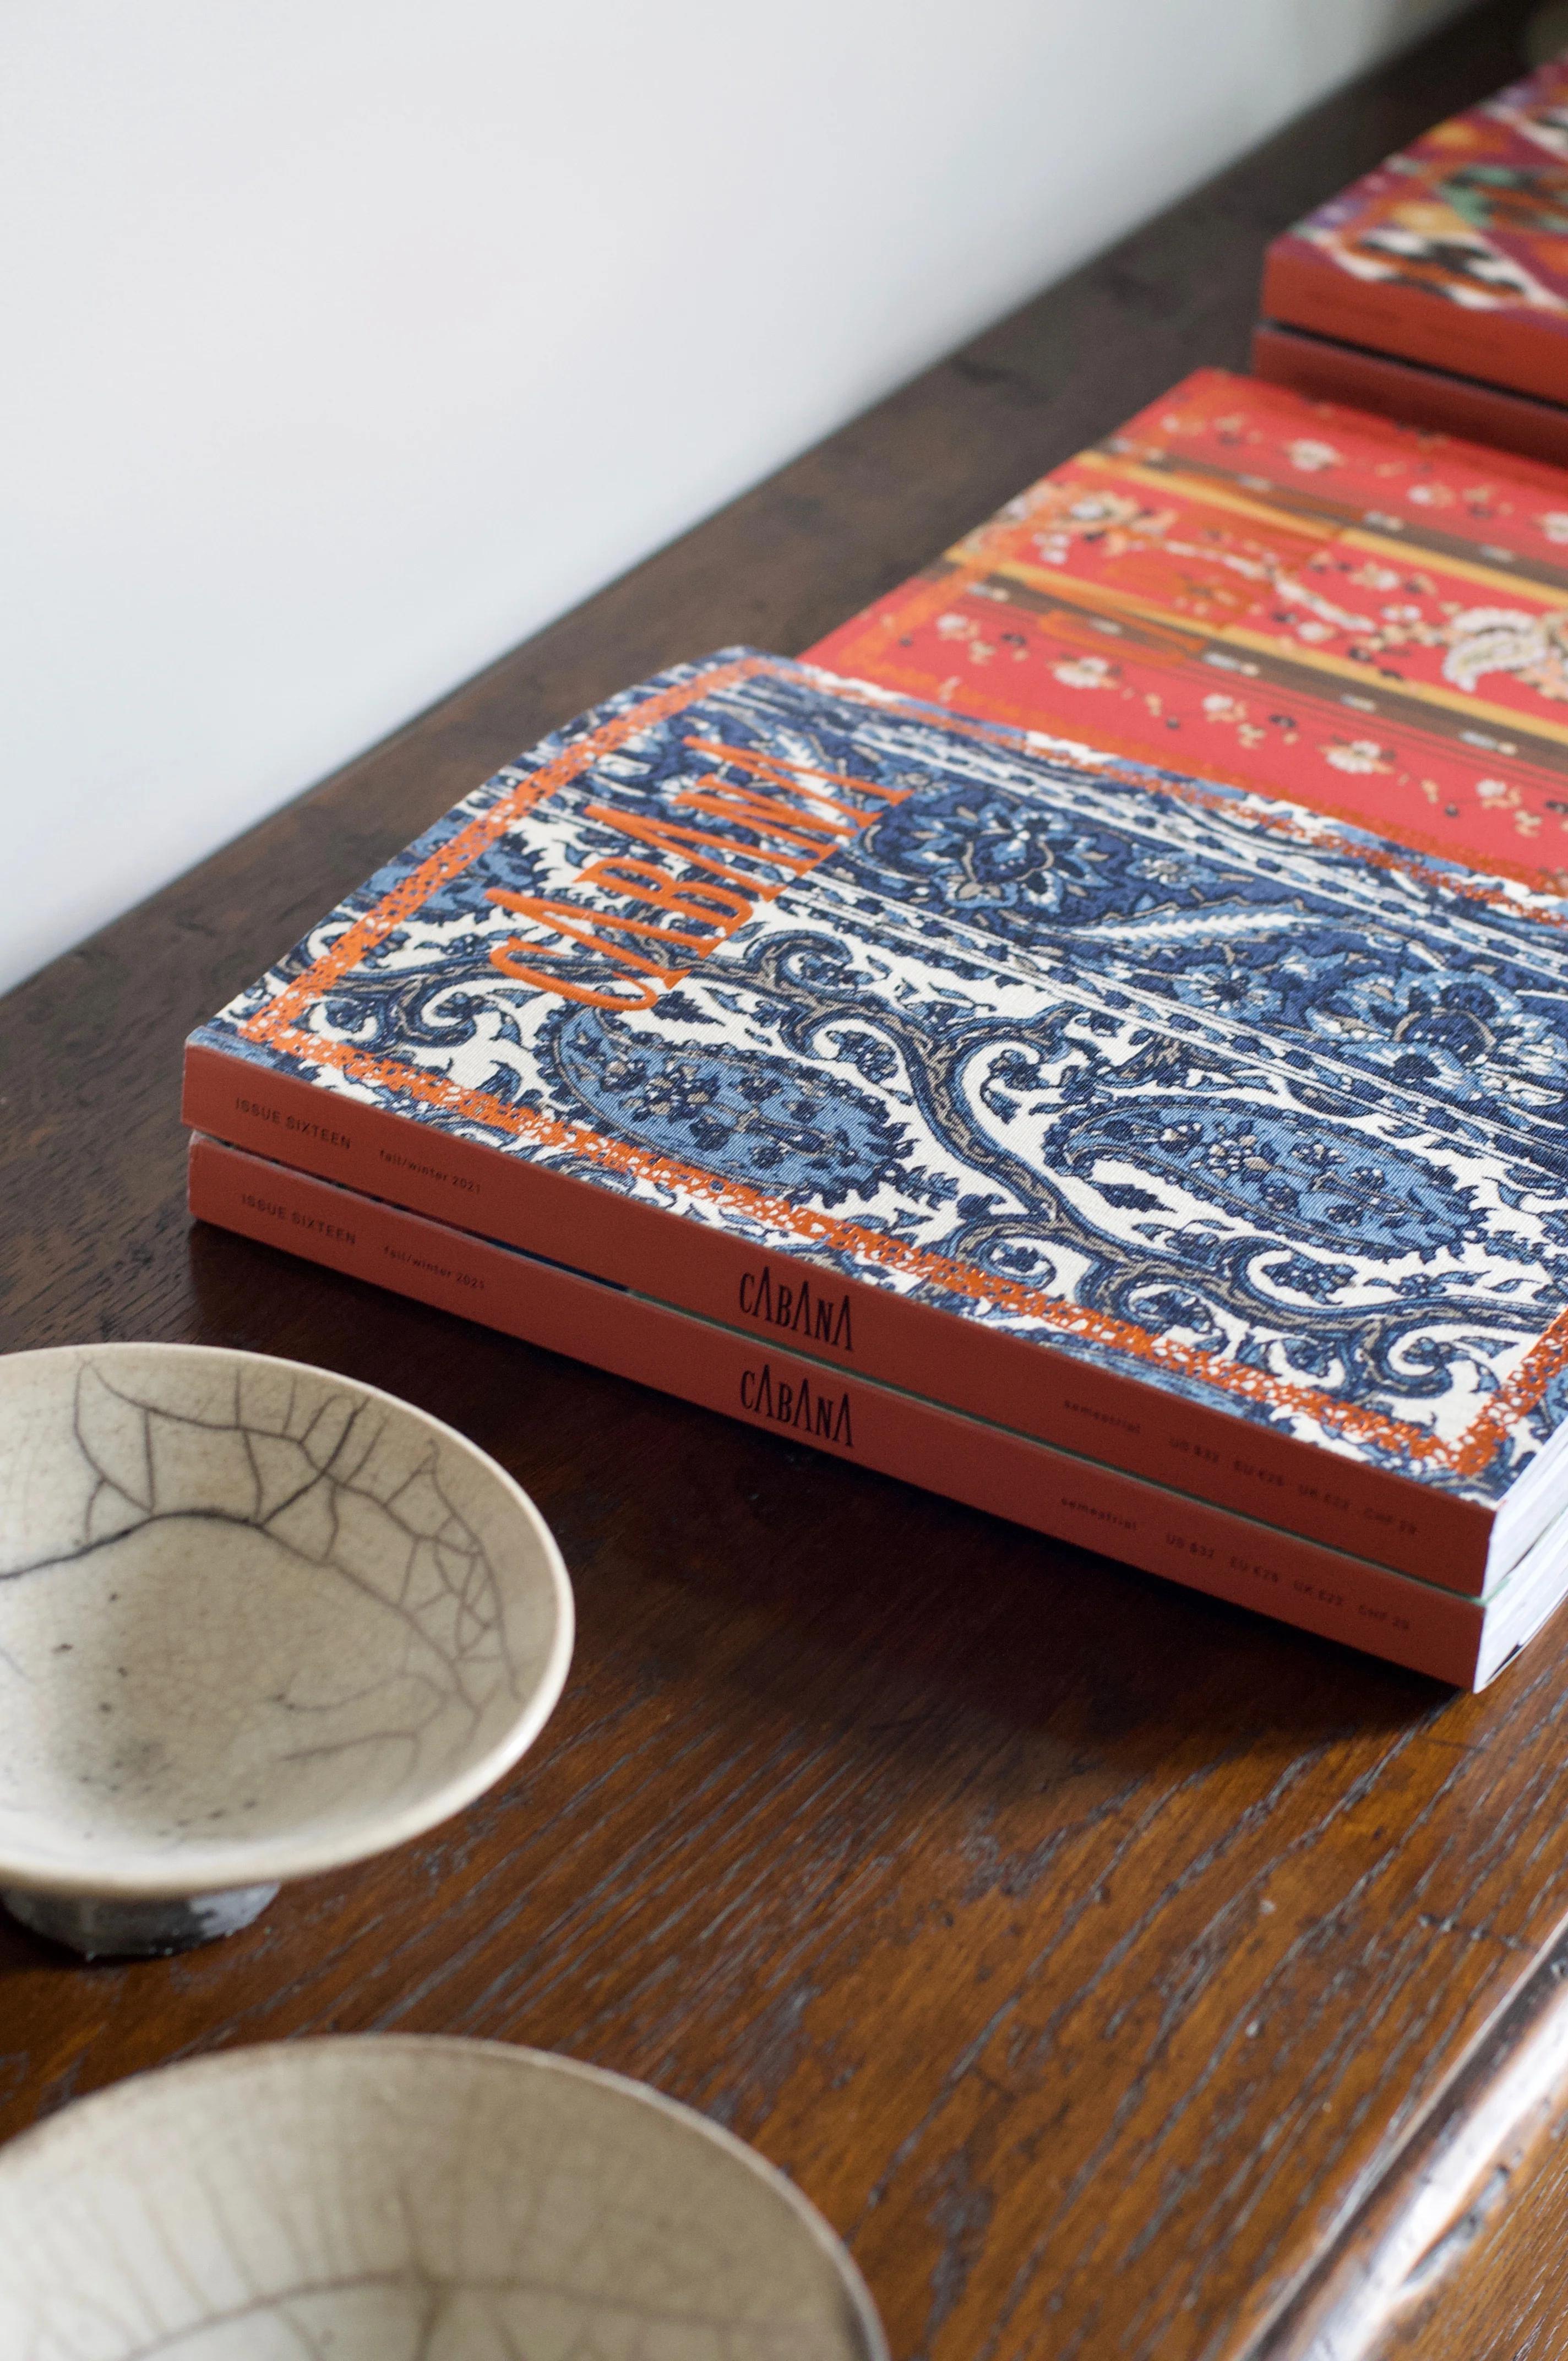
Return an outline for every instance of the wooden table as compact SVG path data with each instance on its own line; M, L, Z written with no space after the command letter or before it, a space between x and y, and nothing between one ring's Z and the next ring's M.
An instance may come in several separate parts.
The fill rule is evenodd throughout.
M907 572L1003 498L1203 360L1243 365L1264 240L1313 201L1517 70L1519 8L1491 7L1356 87L505 660L417 723L43 973L0 1009L0 1344L12 1349L100 1336L219 1341L323 1363L391 1387L457 1425L518 1474L556 1528L578 1590L580 1644L565 1703L521 1771L448 1828L374 1865L290 1890L252 1931L171 1962L78 1968L7 1925L0 1929L0 2136L136 2069L235 2044L351 2029L441 2030L553 2047L645 2079L734 2128L790 2172L850 2241L904 2361L1420 2356L1430 2361L1563 2353L1566 2268L1553 2230L1568 2027L1567 1616L1477 1701L186 1221L176 1102L181 1038L385 856L519 747L615 686L728 641L795 650Z

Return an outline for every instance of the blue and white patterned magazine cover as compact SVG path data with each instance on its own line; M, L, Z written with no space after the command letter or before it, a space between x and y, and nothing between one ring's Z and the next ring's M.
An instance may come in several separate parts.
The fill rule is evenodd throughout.
M1568 1323L1568 905L1508 880L1478 876L1301 808L923 706L777 657L733 649L612 697L496 774L338 907L195 1040L313 1084L328 1106L357 1100L1110 1368L1367 1465L1494 1506L1562 1419Z

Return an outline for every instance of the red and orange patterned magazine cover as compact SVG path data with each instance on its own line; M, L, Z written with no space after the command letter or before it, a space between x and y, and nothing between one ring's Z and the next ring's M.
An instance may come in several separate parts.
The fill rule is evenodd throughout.
M1568 473L1219 370L1200 369L1110 437L1043 478L937 562L808 650L806 660L969 713L1190 770L1365 825L1409 846L1560 891L1568 881Z
M1568 56L1468 111L1442 123L1295 225L1269 247L1262 307L1272 321L1562 403L1568 398Z

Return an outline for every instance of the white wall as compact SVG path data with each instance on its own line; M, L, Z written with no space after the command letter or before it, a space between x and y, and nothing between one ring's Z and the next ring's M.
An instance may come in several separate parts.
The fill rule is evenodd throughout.
M1453 0L11 0L0 16L0 468L16 478L3 554L5 628L0 987L16 980L1234 154L1384 50L1453 10Z

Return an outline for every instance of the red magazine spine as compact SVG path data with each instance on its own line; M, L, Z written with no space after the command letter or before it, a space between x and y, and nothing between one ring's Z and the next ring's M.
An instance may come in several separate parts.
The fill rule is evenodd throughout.
M1267 318L1327 337L1338 339L1548 401L1561 400L1565 349L1563 333L1520 307L1479 313L1429 293L1424 288L1404 289L1388 280L1363 281L1341 269L1307 240L1288 232L1275 241L1266 256L1260 308Z
M440 1221L650 1294L678 1309L751 1331L782 1349L807 1345L813 1356L1029 1435L1456 1591L1477 1597L1485 1587L1490 1511L1195 1403L1170 1391L830 1271L493 1148L335 1094L197 1042L186 1049L183 1118L193 1130Z
M198 1136L190 1153L190 1201L192 1215L654 1388L1031 1528L1466 1687L1474 1681L1485 1616L1480 1605L986 1424L409 1213Z
M1404 423L1509 450L1560 467L1568 467L1568 406L1499 388L1266 320L1255 328L1252 354L1254 374L1312 401L1329 401L1386 414Z

